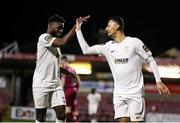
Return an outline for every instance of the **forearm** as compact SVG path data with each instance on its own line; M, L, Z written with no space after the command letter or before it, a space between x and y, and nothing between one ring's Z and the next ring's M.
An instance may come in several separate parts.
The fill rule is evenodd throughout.
M64 90L65 84L65 78L63 77L61 77L61 84Z
M76 26L74 25L66 35L64 35L62 39L63 39L63 43L65 44L66 43L70 40L75 36L75 30Z
M150 57L148 60L149 65L151 68L153 72L156 82L161 82L161 80L158 69L157 65L153 57Z
M82 30L77 30L76 33L79 44L84 55L85 54L97 54L96 47L97 46L94 46L90 47L85 40L83 35L81 31Z
M80 82L81 81L79 76L76 72L77 80L77 85L79 88Z
M83 53L83 54L87 54L87 52L86 52L89 47L89 46L85 40L81 31L82 30L77 30L79 31L76 31L77 38L80 46Z
M74 74L65 69L61 67L60 68L60 72L66 75L74 76L72 75Z
M75 26L73 26L69 32L62 38L55 38L55 39L52 44L53 47L59 47L65 44L70 40L72 39L73 36L74 38L75 32Z

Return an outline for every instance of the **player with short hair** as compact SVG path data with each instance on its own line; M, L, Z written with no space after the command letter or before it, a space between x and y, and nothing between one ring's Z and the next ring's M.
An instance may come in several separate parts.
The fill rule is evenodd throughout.
M113 99L115 114L114 118L119 120L121 122L140 121L144 121L145 106L144 97L144 83L142 71L142 60L144 60L148 63L152 70L155 77L157 89L158 89L159 93L167 96L170 95L169 89L162 83L157 66L156 62L153 57L151 51L147 47L140 39L135 37L125 36L124 31L124 22L122 18L118 16L109 18L105 31L110 39L110 40L104 44L100 45L95 45L90 47L86 42L81 31L81 27L82 23L76 22L76 33L80 46L82 50L83 54L100 54L105 56L112 72L114 83Z
M79 76L76 72L74 68L73 68L69 65L69 61L67 57L68 56L63 56L61 59L61 67L65 69L69 72L74 74L75 75L77 79L73 79L72 77L62 74L61 77L61 82L63 85L64 90L65 94L66 102L66 121L69 122L78 122L77 108L78 104L77 100L77 96L79 88L80 80Z
M65 108L66 102L64 92L62 88L62 85L60 85L60 69L59 64L61 56L60 46L64 45L64 44L72 38L75 34L75 25L71 28L69 32L61 38L61 32L62 34L64 28L65 20L62 16L56 15L52 15L54 16L49 17L47 31L39 36L39 39L37 45L37 55L36 66L34 71L32 89L33 93L33 97L36 111L36 122L44 122L46 119L46 112L48 107L52 107L55 111L57 118L56 117L56 122L64 122L65 120ZM88 20L88 16L82 18L78 18L78 21L86 21L87 18Z

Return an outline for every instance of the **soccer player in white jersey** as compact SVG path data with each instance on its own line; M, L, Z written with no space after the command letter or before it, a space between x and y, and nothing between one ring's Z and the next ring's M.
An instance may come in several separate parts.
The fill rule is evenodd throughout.
M159 93L167 96L170 95L169 89L162 83L159 74L158 70L157 65L153 57L151 52L141 40L135 37L125 36L124 31L124 22L122 18L117 16L118 17L111 17L108 21L107 25L106 30L108 37L112 39L107 42L103 45L95 45L90 47L86 42L81 31L81 27L82 23L76 22L76 33L80 46L82 50L83 54L100 54L105 56L112 72L114 83L113 99L115 114L114 118L121 122L140 121L144 121L145 106L144 97L144 86L142 70L142 60L147 61L151 68L155 77L157 89Z
M90 93L89 93L87 97L88 103L88 113L90 117L91 123L96 123L97 121L97 113L100 101L101 101L101 94L97 92L95 88L92 88Z
M58 15L52 15L48 20L48 25L46 33L40 35L37 45L37 57L36 66L33 77L33 96L36 112L36 122L44 122L46 119L46 112L48 107L52 107L55 111L57 118L56 117L56 122L64 122L66 117L65 114L65 107L66 103L65 96L63 91L62 86L60 83L60 56L61 58L60 46L64 45L67 41L71 39L75 34L75 29L76 25L73 26L68 33L61 38L61 33L63 32L65 20L64 18ZM88 20L88 16L82 18L78 18L78 21L86 21L87 18Z

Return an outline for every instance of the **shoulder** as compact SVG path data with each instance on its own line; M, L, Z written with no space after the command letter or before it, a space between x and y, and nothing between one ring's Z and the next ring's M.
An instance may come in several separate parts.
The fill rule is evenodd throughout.
M138 45L136 44L142 43L141 39L140 39L136 37L132 37L128 36L127 39L129 41L132 43Z
M141 40L137 37L135 37L127 36L127 38L126 36L127 40L139 41Z
M52 36L50 34L44 33L39 36L39 40L44 40L48 41L52 39Z
M116 43L112 40L110 40L104 44L108 45Z
M109 46L114 44L115 42L112 40L110 40L104 44L104 46L109 47Z
M111 40L107 41L108 42L98 44L98 45L103 46L111 44L115 43L114 42L113 40Z
M69 72L73 72L74 74L75 70L75 69L69 66L68 65L67 69Z

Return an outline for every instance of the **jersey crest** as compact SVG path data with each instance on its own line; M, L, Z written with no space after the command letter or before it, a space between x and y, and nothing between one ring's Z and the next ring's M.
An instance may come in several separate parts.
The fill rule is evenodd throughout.
M125 46L124 51L126 53L128 53L129 47L130 46Z
M146 52L150 51L146 45L143 45L143 48L145 51Z
M53 37L51 35L47 35L45 38L46 41L50 42L51 41Z

